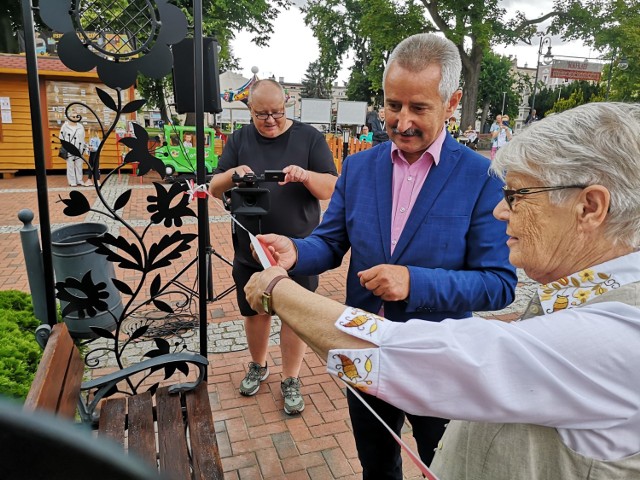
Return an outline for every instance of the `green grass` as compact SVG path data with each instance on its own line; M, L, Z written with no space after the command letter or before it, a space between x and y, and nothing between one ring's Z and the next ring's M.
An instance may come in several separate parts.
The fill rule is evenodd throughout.
M41 324L34 315L30 296L23 292L12 290L0 291L0 394L18 399L25 399L28 392L38 366L42 352L35 339L35 329Z

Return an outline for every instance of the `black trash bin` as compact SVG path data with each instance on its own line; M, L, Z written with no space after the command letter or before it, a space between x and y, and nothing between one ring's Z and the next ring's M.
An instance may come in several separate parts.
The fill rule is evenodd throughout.
M104 255L96 254L97 247L88 243L87 239L103 235L108 231L108 227L104 224L88 222L61 227L51 232L52 248L52 258L56 281L64 281L71 276L80 281L89 270L93 283L106 282L106 290L110 295L104 300L108 305L108 310L99 312L93 317L79 318L78 312L72 312L63 318L72 336L78 338L92 338L96 336L89 327L95 326L114 331L116 324L116 319L120 317L123 307L120 293L115 287L112 281L115 276L114 266ZM69 302L61 301L61 309L65 308Z

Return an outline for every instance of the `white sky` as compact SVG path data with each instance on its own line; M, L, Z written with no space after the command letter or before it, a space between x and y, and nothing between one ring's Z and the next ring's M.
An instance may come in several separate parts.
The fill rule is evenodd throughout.
M240 32L232 43L233 52L240 60L240 74L249 79L252 75L251 70L252 66L258 67L258 78L265 78L274 75L276 79L283 77L286 82L300 82L304 76L309 64L319 57L317 42L310 29L304 24L303 15L295 5L288 10L282 11L274 23L274 33L269 42L269 47L258 47L251 42L251 35L246 32ZM534 7L529 0L504 0L500 3L510 14L521 9L530 19L551 11L553 0L537 0ZM531 45L502 46L493 50L504 55L515 55L518 59L518 67L527 63L529 67L535 67L539 42L536 37ZM563 43L559 36L551 39L553 56L598 57L598 52L592 51L580 42ZM353 60L346 57L343 61L343 67L337 79L341 82L347 81L349 76L348 68ZM306 0L293 0L297 4L302 4ZM544 26L538 30L544 30Z

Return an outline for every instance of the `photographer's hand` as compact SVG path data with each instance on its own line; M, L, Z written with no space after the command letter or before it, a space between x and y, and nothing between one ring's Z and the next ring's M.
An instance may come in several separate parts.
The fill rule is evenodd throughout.
M321 173L307 170L301 167L294 165L289 165L282 170L286 174L284 182L277 182L281 186L291 182L295 182L302 183L314 197L320 200L326 200L330 198L334 190L337 177L329 173Z
M265 234L263 235L257 235L258 240L270 251L277 263L277 265L287 270L291 269L297 261L297 251L291 239L285 236L274 234ZM254 252L254 258L256 256Z
M308 181L310 176L310 172L299 166L293 165L289 165L282 170L286 175L284 181L278 183L281 185L292 182L296 182L303 183Z
M249 173L253 173L252 169L246 165L241 165L221 173L214 175L209 186L209 190L212 195L217 198L223 198L224 192L236 186L232 179L233 175L237 173L241 177Z

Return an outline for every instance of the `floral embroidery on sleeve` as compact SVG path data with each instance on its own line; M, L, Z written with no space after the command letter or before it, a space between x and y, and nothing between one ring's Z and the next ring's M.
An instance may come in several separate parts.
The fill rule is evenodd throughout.
M370 336L377 331L379 322L383 322L385 319L379 316L359 309L350 309L347 314L346 310L337 323L344 332L353 334L346 329L354 328ZM360 337L362 335L354 335Z
M335 373L338 377L345 381L354 387L366 392L369 386L373 383L369 378L373 369L373 363L371 359L372 355L368 355L364 352L356 352L355 356L350 357L344 354L336 353L331 356L334 360L333 367L337 373Z

